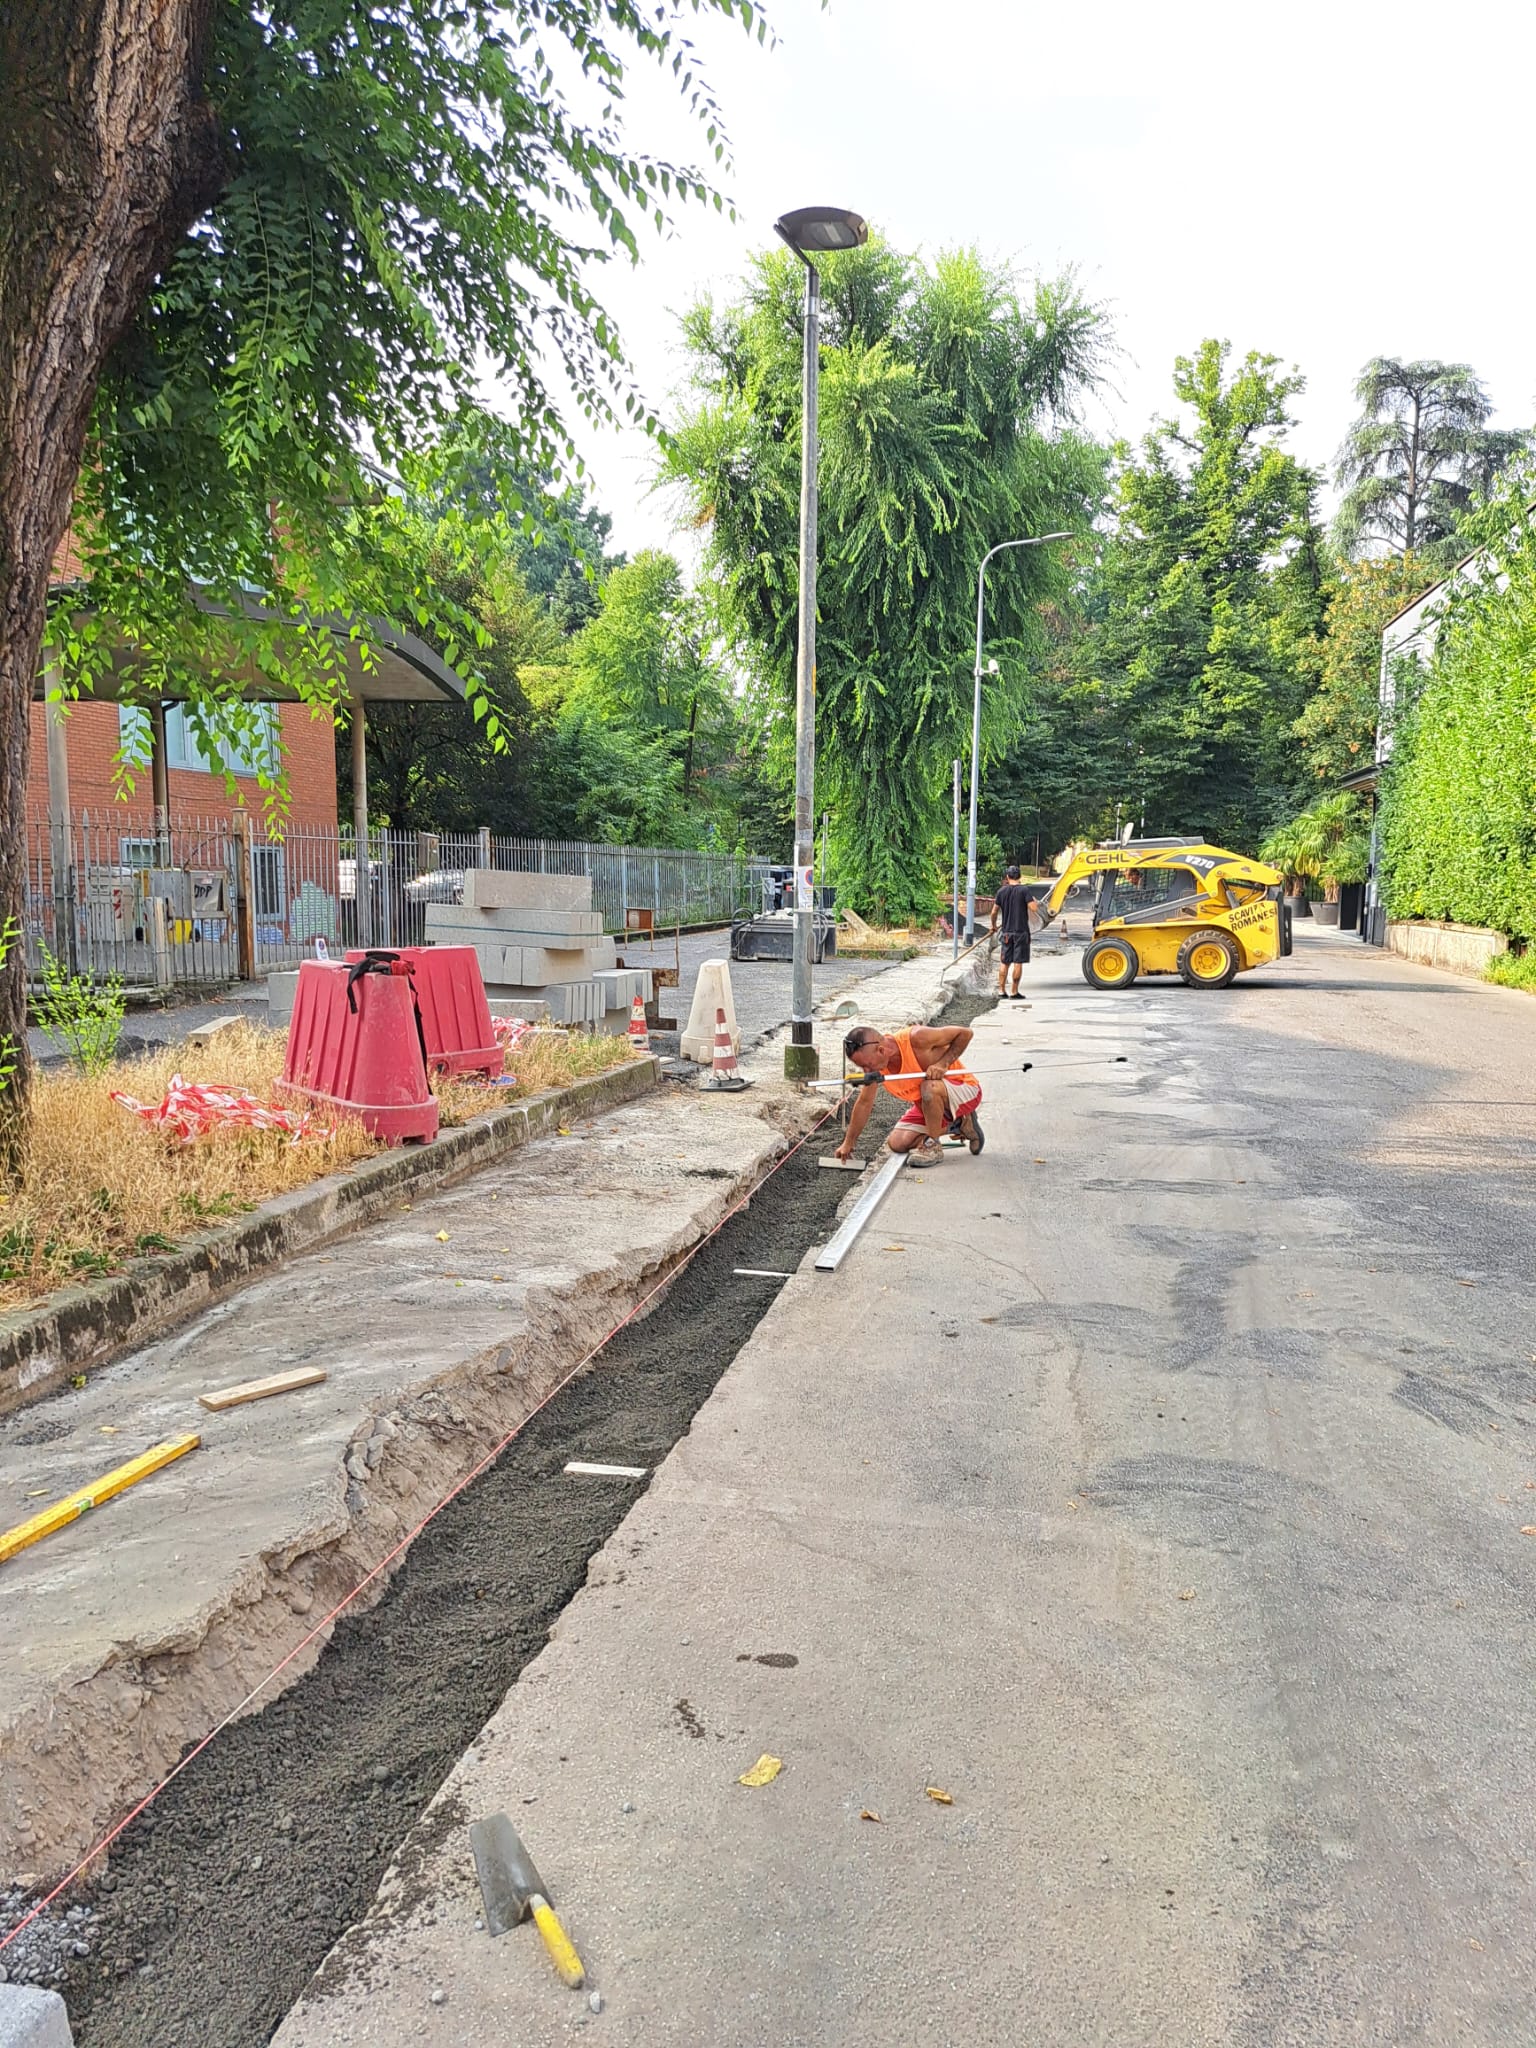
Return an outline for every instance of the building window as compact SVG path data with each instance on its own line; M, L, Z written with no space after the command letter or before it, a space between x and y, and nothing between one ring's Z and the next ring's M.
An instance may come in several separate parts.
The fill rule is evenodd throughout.
M167 767L177 769L252 777L276 773L280 763L279 707L268 703L241 707L238 732L229 710L207 712L203 723L210 729L207 741L195 728L185 706L176 705L166 707ZM124 703L119 706L120 750L125 758L142 768L150 764L151 730L148 710Z
M253 880L254 914L261 919L282 919L286 910L283 849L279 844L254 844L251 849Z

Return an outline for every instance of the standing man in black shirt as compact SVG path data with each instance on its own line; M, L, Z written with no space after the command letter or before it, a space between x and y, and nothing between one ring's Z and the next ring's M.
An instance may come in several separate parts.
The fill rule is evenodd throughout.
M1003 999L1019 999L1022 968L1030 959L1031 935L1031 917L1035 910L1034 898L1021 883L1018 864L1008 865L1006 880L996 893L992 913L991 931L996 932L1001 926L1001 945L999 975L999 996ZM1011 971L1012 987L1007 986Z

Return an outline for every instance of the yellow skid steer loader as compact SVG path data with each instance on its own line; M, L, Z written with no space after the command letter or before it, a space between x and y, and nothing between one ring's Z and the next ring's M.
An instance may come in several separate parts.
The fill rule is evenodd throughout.
M1059 916L1071 888L1096 877L1092 940L1083 958L1083 974L1092 987L1109 990L1128 988L1141 974L1178 974L1190 988L1224 988L1240 973L1291 953L1291 911L1283 901L1283 877L1272 868L1194 839L1154 838L1104 844L1078 852L1041 905L1043 924Z

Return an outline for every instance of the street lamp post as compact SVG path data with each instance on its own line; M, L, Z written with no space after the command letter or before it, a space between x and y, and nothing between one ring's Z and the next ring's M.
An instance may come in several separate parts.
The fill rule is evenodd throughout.
M819 1074L813 1029L812 962L815 907L814 876L814 781L815 741L818 394L820 278L810 253L850 249L867 241L868 227L861 217L845 209L809 206L787 214L775 222L775 231L800 258L806 269L803 353L802 468L800 503L794 842L795 886L790 1040L785 1049L785 1078L811 1081Z
M1072 534L1061 532L1037 537L1010 540L997 544L984 555L978 573L974 675L973 723L970 768L968 857L967 870L966 940L968 947L974 940L977 854L978 781L983 669L984 583L986 567L995 555L1010 549L1031 547L1072 538ZM989 664L988 672L996 674L997 663Z

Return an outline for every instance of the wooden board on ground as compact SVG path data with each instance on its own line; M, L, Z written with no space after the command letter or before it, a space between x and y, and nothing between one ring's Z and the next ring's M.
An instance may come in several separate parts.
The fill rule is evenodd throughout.
M164 1441L27 1520L0 1534L0 1563L7 1560L44 1537L58 1531L146 1477L198 1447L202 1439L195 1433Z
M858 937L868 937L872 929L861 916L850 908L840 905L838 915Z
M242 1015L226 1015L211 1019L190 1031L186 1037L189 1045L201 1047L213 1043L223 1034L236 1027L244 1025L247 1021Z
M326 1371L318 1368L300 1368L198 1396L199 1404L209 1411L217 1412L324 1382L327 1377Z

